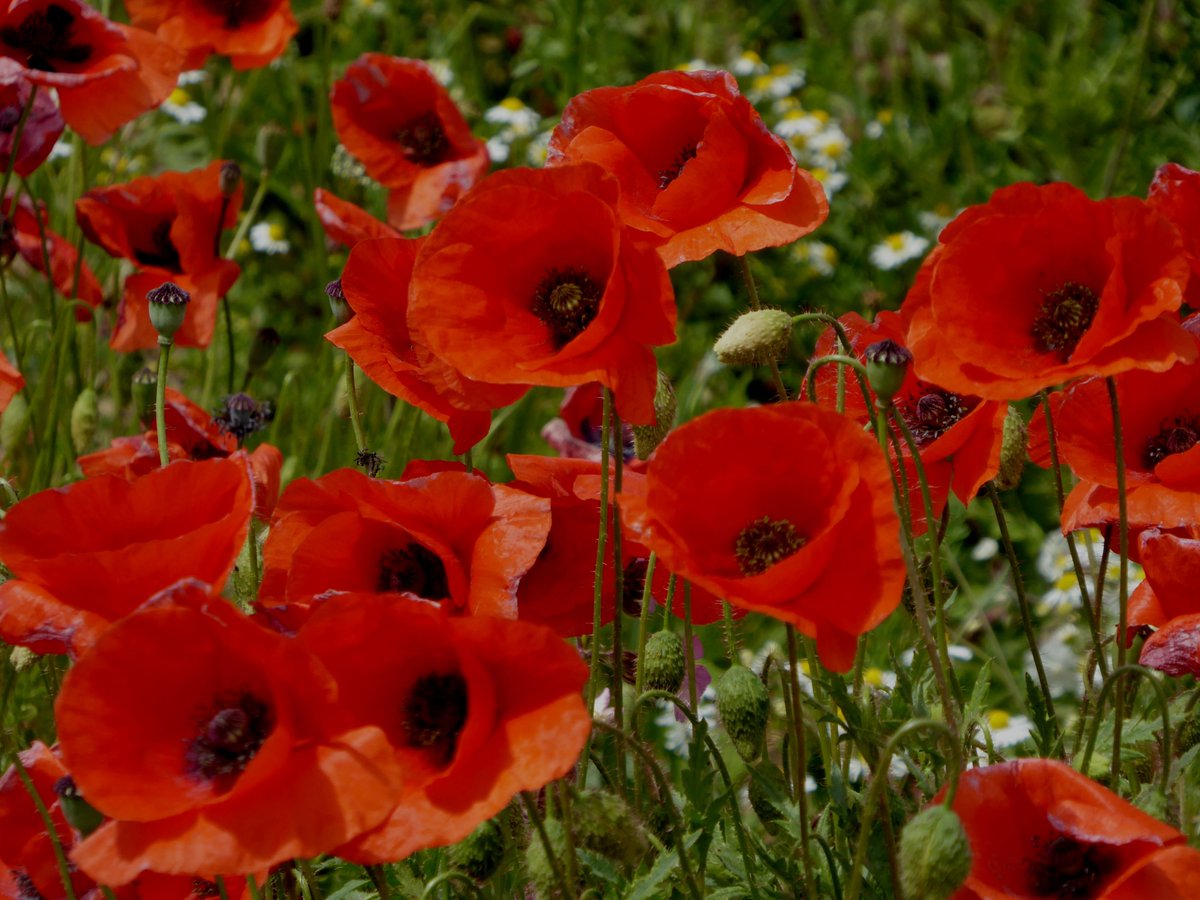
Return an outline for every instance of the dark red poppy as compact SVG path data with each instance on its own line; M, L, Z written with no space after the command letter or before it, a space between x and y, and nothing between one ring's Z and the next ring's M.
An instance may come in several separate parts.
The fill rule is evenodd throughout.
M163 102L175 88L183 61L182 54L146 31L112 22L80 0L9 0L0 16L0 61L6 63L0 70L6 81L18 74L42 88L56 91L63 119L93 146L104 142L121 126Z
M1191 267L1192 277L1185 295L1187 304L1193 308L1200 307L1200 172L1193 171L1175 163L1167 163L1158 169L1149 188L1148 199L1149 204L1174 224L1178 230Z
M388 221L401 230L417 229L444 215L486 172L490 163L485 143L473 137L469 127L448 93L423 61L367 52L349 66L344 77L334 84L331 97L333 121L341 143L366 167L367 174L390 190Z
M24 379L20 372L9 362L2 352L0 352L0 412L7 408L13 398L25 385Z
M22 77L14 77L9 81L0 77L0 169L7 170L10 164L19 176L28 177L43 163L64 131L65 123L49 91L39 91L27 116L16 152L16 160L12 160L16 128L29 102L33 89L31 83Z
M390 810L400 782L393 749L381 729L370 724L344 725L337 707L339 689L323 666L298 644L253 623L199 582L183 581L106 632L67 675L55 707L63 755L82 793L94 807L112 819L76 846L71 859L92 878L111 885L127 884L145 870L171 874L256 872L283 860L322 854L379 823Z
M152 872L142 872L128 889L135 891L137 900L212 900L221 894L214 875L168 875ZM241 876L224 875L223 879L226 895L232 900L252 900L254 894L250 891L248 879ZM260 893L269 876L269 869L254 873Z
M314 205L325 234L331 241L351 248L361 241L376 238L401 238L400 232L377 219L361 207L340 198L326 190L319 188L314 191Z
M228 56L235 69L243 70L262 67L281 56L298 28L289 0L126 0L126 7L134 26L154 32L157 37L186 54L184 69L200 69L210 54Z
M545 628L486 616L455 618L428 604L367 594L350 594L329 599L301 630L298 641L322 662L338 683L341 708L349 721L376 724L386 732L404 777L399 797L384 824L334 851L341 857L364 864L398 860L420 849L454 844L501 810L520 791L537 789L571 771L590 730L591 720L580 695L588 673L577 652Z
M822 186L810 173L798 168L787 144L767 128L729 73L718 71L663 71L628 87L602 87L581 94L569 102L550 142L547 166L586 162L598 163L620 181L619 213L625 223L648 235L669 267L723 250L740 256L762 248L790 243L815 230L828 216L828 204Z
M39 206L37 213L28 197L22 196L14 210L10 198L5 199L3 209L13 227L13 235L19 255L34 269L44 274L48 273L56 289L65 297L75 297L94 307L103 303L103 292L98 280L87 262L78 263L78 252L75 246L49 228L49 216L44 206ZM90 313L76 308L76 318L81 321L90 321ZM43 239L49 254L50 264L47 268L43 251ZM76 286L76 272L78 268L78 282Z
M591 460L598 463L601 459L603 412L603 386L596 382L575 387L566 388L558 416L542 427L541 436L559 455L566 458ZM647 463L636 458L632 427L627 423L621 422L621 443L624 463L628 470L643 472Z
M671 284L660 258L617 218L618 182L595 165L585 164L544 170L514 169L494 174L463 200L425 241L415 264L409 296L409 326L423 335L432 351L470 378L512 384L562 386L599 382L612 389L620 415L636 425L653 423L657 367L652 347L675 341L675 306Z
M466 473L444 472L405 482L374 480L355 470L341 469L315 480L299 479L291 483L281 496L263 552L264 573L260 596L267 605L308 604L315 596L333 591L401 593L440 603L456 613L486 614L517 618L517 583L538 557L550 527L550 502Z
M472 380L432 352L424 332L413 328L408 316L409 286L420 241L397 238L367 239L354 245L340 284L355 317L327 334L328 341L347 352L368 377L389 393L411 403L447 425L455 442L454 451L460 454L484 438L489 431L492 410L512 403L525 393L524 385L496 384Z
M0 586L0 637L10 643L28 647L36 652L81 654L110 624L134 611L151 596L184 577L201 578L219 593L245 540L253 504L253 485L245 456L201 462L178 461L131 482L105 475L32 495L11 508L0 523L0 558L15 577Z
M939 245L926 259L904 304L910 321L907 344L914 354L916 375L948 390L992 400L1020 399L1083 375L1113 375L1136 368L1160 371L1196 358L1196 347L1175 316L1190 272L1176 228L1141 199L1126 197L1094 201L1068 184L1035 185L1024 183L997 190L988 203L969 208L941 232Z
M1149 527L1138 535L1138 554L1145 573L1145 578L1130 595L1127 620L1130 632L1143 627L1161 627L1177 617L1200 612L1200 596L1196 589L1200 575L1200 539L1180 536Z
M1153 818L1060 761L1047 759L1022 759L963 772L952 806L966 829L972 850L973 864L964 887L953 895L953 900L990 900L1003 897L1027 900L1049 897L1069 897L1081 900L1180 900L1190 897L1200 855L1186 847L1185 835ZM1147 885L1160 886L1163 892L1139 893Z
M156 345L157 333L149 319L147 292L170 280L191 294L184 323L174 338L178 346L206 347L212 339L220 299L229 291L241 270L237 264L220 256L218 249L220 232L235 225L242 198L240 183L232 197L225 199L220 190L221 161L188 173L168 172L158 176L139 178L125 184L92 189L76 202L76 215L86 236L109 254L136 263L138 271L127 278L109 346L124 352Z
M893 402L916 442L931 490L935 516L940 515L951 489L963 504L969 503L983 485L998 473L1007 405L949 391L920 379L911 368ZM880 312L870 324L855 312L843 315L839 320L850 342L853 354L861 361L868 346L887 339L905 347L906 319L903 313ZM857 382L847 375L843 398L845 413L864 425L872 421L876 410L867 408ZM826 365L816 375L818 402L834 409L838 402L838 377L834 367ZM924 507L915 467L909 464L905 472L910 489L909 504L919 533L926 529ZM831 328L819 338L814 355L823 356L842 352L837 337ZM893 428L905 458L910 456L905 439Z
M645 497L623 496L622 510L633 537L658 554L668 569L734 604L789 622L816 640L824 664L837 672L851 668L859 635L877 626L899 603L904 580L897 515L893 507L891 476L879 446L850 418L803 402L710 412L673 431L659 449L647 472Z

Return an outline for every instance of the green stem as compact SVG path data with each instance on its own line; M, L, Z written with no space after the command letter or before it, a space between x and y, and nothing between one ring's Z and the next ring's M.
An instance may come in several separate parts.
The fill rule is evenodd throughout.
M684 618L683 616L685 661L688 683L690 708L695 711L698 707L698 697L696 683L696 664L694 653L691 586L690 582L684 581Z
M323 895L311 866L307 860L303 858L297 858L295 862L297 867L302 875L307 886L312 900L323 900Z
M435 892L437 888L455 882L461 885L468 890L468 895L474 897L481 897L482 894L478 886L471 877L464 873L456 870L449 870L438 874L426 884L420 896L422 900L436 896Z
M355 365L350 355L346 353L344 362L346 389L351 421L357 449L360 453L366 449L366 442L361 420L361 414L355 381L354 369Z
M613 502L612 528L612 554L614 569L614 604L612 649L611 653L612 671L611 690L615 722L624 723L623 697L624 691L623 612L624 588L624 562L622 556L622 534L619 510ZM614 446L612 456L614 464L612 500L615 500L622 490L624 458L621 419L614 409L611 415L610 438ZM624 761L624 754L618 751L617 792L624 795L626 765ZM605 388L606 402L613 405L611 390Z
M166 467L169 462L165 413L165 402L166 381L170 351L173 344L172 338L160 335L158 339L160 350L156 390L156 402L155 407L157 440L161 467Z
M1114 438L1119 516L1119 547L1120 557L1119 580L1119 611L1115 653L1114 672L1125 665L1128 639L1126 635L1129 592L1128 579L1129 545L1129 528L1127 502L1126 467L1124 452L1124 441L1116 380L1110 375L1106 380L1111 406ZM1123 694L1118 690L1114 703L1115 716L1113 735L1112 777L1114 789L1118 786L1120 763L1120 747L1124 713Z
M0 184L0 200L6 197L9 184L14 171L21 144L21 139L30 115L35 103L39 88L38 84L29 82L31 88L29 97L23 109L13 132L9 161Z
M591 649L587 695L589 713L594 710L600 671L603 586L604 565L607 548L609 508L609 452L612 434L612 395L605 389L603 396L600 495L600 520L593 586L593 627L591 639ZM585 787L588 767L586 762L580 768L578 783L580 788ZM581 758L587 760L592 738L590 734Z
M737 664L737 646L734 623L731 604L727 601L722 601L723 611L723 634L725 642L727 656L731 665Z
M1097 698L1094 716L1088 734L1088 739L1079 770L1086 775L1089 771L1104 703L1111 691L1116 690L1117 682L1125 675L1143 676L1153 687L1157 697L1163 723L1163 764L1160 779L1160 789L1165 795L1169 788L1169 779L1171 756L1170 718L1168 698L1159 678L1149 669L1141 665L1127 664L1116 668L1104 682ZM1119 744L1114 730L1114 741L1119 759ZM1114 770L1113 790L1117 787L1116 776L1118 771ZM1121 697L1118 689L1115 696Z
M806 742L799 677L799 666L794 625L788 623L786 627L789 668L789 688L792 698L793 728L796 762L793 774L801 835L800 848L806 897L817 897L809 847L809 825L805 784L807 771Z
M534 825L555 878L558 883L564 898L573 896L575 892L571 888L553 848L541 817L528 791L520 791L519 795L530 820Z
M866 378L866 368L859 360L849 356L836 354L820 357L812 360L806 372L804 380L804 388L811 402L816 403L817 399L816 392L815 375L822 368L827 365L849 366L861 377Z
M228 295L220 299L225 329L227 352L227 395L233 395L235 386L236 353L234 332L232 320L231 304Z

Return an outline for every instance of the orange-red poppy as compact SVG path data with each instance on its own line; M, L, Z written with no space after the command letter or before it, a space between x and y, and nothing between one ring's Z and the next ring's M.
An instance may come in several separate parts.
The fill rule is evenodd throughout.
M17 74L42 88L56 91L63 119L92 145L103 143L122 125L162 103L175 87L183 60L181 53L146 31L112 22L81 0L9 0L0 16L0 70L8 81Z
M227 457L239 451L237 439L225 430L205 411L181 393L168 387L165 393L165 418L169 460L185 459L195 461ZM131 481L159 468L160 462L156 430L150 430L138 435L114 438L108 448L79 457L77 463L85 476L115 475ZM283 459L282 451L270 444L262 444L247 454L253 478L255 495L255 517L269 519L278 499Z
M603 386L596 382L565 389L558 416L542 427L541 436L561 457L599 462L601 458L603 411ZM636 458L632 426L622 421L620 443L626 468L633 471L644 471L647 463Z
M221 258L219 250L220 232L235 225L242 199L241 183L230 198L223 197L220 187L221 162L215 161L205 168L185 173L168 172L158 176L138 178L129 183L90 190L76 203L77 218L86 236L112 256L134 262L139 270L127 278L109 346L121 352L155 346L158 334L150 321L146 293L171 280L192 295L184 322L174 339L178 346L206 347L212 339L220 300L232 286L241 270L235 262Z
M349 721L376 724L386 732L404 777L398 800L384 824L334 851L351 862L374 863L398 860L420 849L454 844L501 810L521 790L535 790L571 771L592 725L581 696L588 670L576 651L545 628L487 616L455 618L428 604L376 595L352 594L329 599L302 629L297 641L319 658L338 683L340 704Z
M84 797L110 820L75 847L71 859L92 878L111 885L127 884L145 869L170 874L257 872L287 858L317 856L377 825L391 809L399 774L391 745L381 729L369 723L344 726L337 686L322 665L300 645L253 623L199 582L183 581L107 631L67 675L55 707L62 753Z
M891 479L887 463L875 441L850 418L806 403L794 402L775 406L711 411L670 433L647 470L645 496L623 496L622 510L634 538L656 552L668 569L734 604L789 622L816 640L823 664L836 671L847 671L853 662L858 636L879 624L899 604L904 580L897 515L893 507Z
M1176 226L1183 241L1183 246L1191 267L1192 277L1185 295L1187 304L1193 308L1200 306L1200 172L1193 171L1175 163L1167 163L1157 170L1148 192L1148 203Z
M110 624L134 611L150 597L182 578L195 576L219 591L233 567L248 530L254 495L249 466L244 455L201 462L178 461L131 482L111 476L92 477L68 486L34 494L12 507L0 523L0 558L14 577L0 586L0 638L43 653L82 653Z
M365 166L368 175L389 189L388 222L402 230L417 229L442 216L487 172L489 161L485 143L472 135L469 126L443 86L423 61L367 52L349 66L344 77L334 84L331 97L333 121L340 140L349 152Z
M1192 675L1200 677L1200 613L1191 613L1173 618L1147 638L1142 647L1139 659L1141 665L1156 669L1172 676Z
M632 423L653 424L657 366L652 348L675 341L675 305L671 284L662 261L617 216L618 182L594 164L583 164L543 170L515 169L492 175L458 204L425 241L418 254L409 295L409 326L423 336L432 351L470 378L510 384L568 386L598 381L613 390L619 414Z
M56 289L64 296L77 298L94 307L103 303L103 291L90 266L85 262L79 263L77 247L49 228L49 214L41 204L35 214L33 203L23 195L14 209L10 198L5 199L3 209L13 226L13 237L21 257L37 271L48 274ZM82 321L90 321L90 312L76 308L76 318ZM48 268L43 250L43 238L49 254L50 264ZM75 279L78 268L78 285Z
M409 286L421 241L398 238L364 239L355 244L342 276L341 287L355 316L325 336L331 343L347 352L367 376L386 391L418 407L445 424L455 441L455 453L464 452L488 434L492 410L516 401L525 391L524 385L494 384L470 379L431 351L424 333L413 327L408 317Z
M1200 612L1200 596L1196 589L1200 575L1200 539L1181 536L1154 528L1147 528L1138 535L1138 555L1145 572L1145 578L1130 595L1127 620L1130 631L1146 627L1160 627L1177 617Z
M376 238L400 238L401 234L394 228L380 221L359 206L338 197L325 189L319 188L314 191L314 205L325 234L331 241L351 248L361 241Z
M1188 262L1176 229L1144 201L1129 196L1094 202L1070 184L1035 185L1023 183L997 190L988 203L969 208L942 231L937 248L927 257L904 304L910 323L906 342L914 354L916 375L945 389L990 400L1020 399L1080 376L1117 374L1135 368L1159 371L1196 358L1196 346L1175 317L1189 276Z
M620 217L654 242L667 266L704 258L721 249L737 255L794 241L816 229L828 216L828 204L821 184L810 173L798 168L787 144L767 128L729 73L718 71L663 71L628 87L602 87L581 94L569 102L550 140L547 166L589 161L600 164L620 181Z
M126 7L134 26L154 32L157 37L186 54L184 69L200 68L210 54L228 56L234 68L241 70L263 67L280 56L299 28L291 10L291 0L126 0Z
M956 393L924 381L911 369L892 401L916 442L931 490L935 516L940 515L951 489L963 504L969 503L982 486L998 473L1006 405ZM869 324L858 313L848 313L839 318L855 356L862 361L868 346L887 339L905 345L906 322L904 313L882 312ZM857 382L848 374L843 398L845 413L862 423L871 422L876 410L867 408ZM819 403L834 409L838 401L837 373L831 365L819 370L815 379ZM914 465L906 465L906 475L910 490L909 503L918 533L926 529L923 501ZM818 340L815 355L822 356L842 352L835 331L828 329ZM894 427L903 456L909 457L909 447Z
M504 486L493 486L482 476L449 471L405 482L374 480L355 470L341 469L315 480L294 480L281 496L263 552L263 578L260 595L266 605L307 605L315 596L334 591L402 593L439 603L455 612L517 617L517 583L538 557L550 527L550 502Z
M1048 897L1068 897L1083 900L1182 900L1193 895L1200 854L1187 847L1184 834L1158 821L1060 761L1047 759L1022 759L963 772L952 806L964 825L972 849L973 865L964 887L953 895L953 900L1035 900ZM1155 885L1160 891L1141 893L1147 885Z
M28 177L44 162L65 128L65 122L49 91L39 91L26 118L18 147L14 147L16 126L29 102L33 88L30 82L20 76L8 80L0 80L0 169L5 170L12 164L14 171L23 177ZM16 160L12 159L15 150Z
M0 413L6 408L14 397L25 385L24 379L20 372L9 362L2 352L0 352Z

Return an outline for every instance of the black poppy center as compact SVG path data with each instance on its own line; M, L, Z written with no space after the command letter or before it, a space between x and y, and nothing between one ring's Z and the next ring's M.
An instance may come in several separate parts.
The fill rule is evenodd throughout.
M201 898L218 897L220 894L220 888L215 882L199 877L192 878L191 897Z
M451 148L450 142L439 118L434 111L428 111L404 123L395 133L395 140L399 143L406 158L415 164L425 167L433 166L445 160Z
M909 429L916 444L922 448L940 437L970 411L959 394L928 385L919 397L898 402L897 409Z
M681 175L688 162L696 157L698 146L693 144L684 148L672 162L672 163L657 173L657 185L660 190L665 190Z
M1186 414L1161 423L1160 431L1147 442L1144 455L1147 467L1151 469L1168 456L1188 451L1200 441L1200 416Z
M24 869L12 869L10 873L16 888L16 892L19 900L44 900L43 896L40 892L31 878Z
M1036 348L1041 351L1057 353L1065 361L1071 354L1092 323L1099 306L1098 296L1089 288L1076 282L1066 282L1059 288L1046 294L1035 318L1031 329Z
M191 740L186 753L187 766L193 776L208 781L223 782L222 787L229 787L254 758L274 727L274 713L266 702L248 691L217 700L214 711L199 721L199 733Z
M380 560L377 587L378 592L407 592L429 600L442 600L450 597L446 570L441 558L426 547L414 541L404 546L386 550Z
M171 238L170 232L174 220L168 218L156 224L149 235L146 243L134 247L135 260L145 266L153 266L176 272L182 271L180 255Z
M264 428L274 417L274 409L270 402L259 403L244 392L225 397L221 407L217 410L213 420L223 433L234 435L240 447L248 436Z
M270 14L273 3L269 0L202 0L202 4L209 13L222 19L225 27L231 29L236 29L245 24L255 23L264 19Z
M735 542L735 556L742 574L748 577L761 574L772 566L796 553L805 545L806 541L791 522L785 519L774 520L766 515L744 528L738 535Z
M1106 877L1115 867L1115 859L1112 850L1102 845L1084 843L1061 834L1037 847L1029 868L1030 890L1035 896L1071 900L1088 900L1099 895Z
M530 309L533 315L547 326L556 345L562 347L584 331L597 315L602 294L601 286L580 268L553 269L536 288Z
M44 71L57 71L59 64L77 65L86 61L92 55L92 48L86 44L76 44L72 42L72 33L75 17L67 8L56 4L51 4L45 8L31 13L20 24L7 26L0 30L0 36L8 46L24 51L25 57L24 63L28 68Z
M402 713L402 725L409 746L429 750L440 765L445 765L451 761L455 753L459 737L466 724L468 713L468 691L466 681L460 673L426 674L415 681L404 703Z

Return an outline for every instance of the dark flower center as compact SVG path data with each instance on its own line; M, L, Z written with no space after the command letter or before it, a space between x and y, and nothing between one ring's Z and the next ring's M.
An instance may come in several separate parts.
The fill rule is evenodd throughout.
M1151 469L1168 456L1188 451L1200 441L1200 416L1186 414L1163 422L1159 432L1147 442L1144 455L1147 467Z
M922 386L924 393L914 399L910 398L896 403L897 409L911 433L918 447L922 448L939 438L970 411L960 395L932 386Z
M586 416L580 421L579 430L581 439L592 445L601 446L603 439L602 423L594 423L590 416ZM621 451L626 462L631 461L635 455L635 445L633 429L629 423L622 421L621 426ZM610 452L615 453L617 449L617 441L615 436L610 446Z
M244 692L217 699L213 712L199 721L200 732L191 741L185 754L189 773L200 779L218 782L221 789L228 789L254 758L274 727L274 714L267 702L248 692Z
M1099 845L1082 843L1069 836L1060 834L1037 848L1029 867L1030 892L1039 897L1060 898L1064 900L1086 900L1097 896L1107 875L1114 869L1115 860L1110 849Z
M597 315L602 293L601 287L581 269L570 268L561 270L553 269L536 288L530 312L547 326L556 345L561 348L582 333Z
M173 223L173 219L166 219L156 224L150 236L148 245L134 247L134 254L136 261L143 265L163 268L176 272L182 271L181 262L179 252L171 240L170 231Z
M1046 294L1031 329L1036 348L1040 351L1057 353L1064 361L1068 359L1082 337L1091 325L1098 309L1099 303L1098 296L1089 288L1076 282L1066 282L1059 288Z
M641 610L641 603L645 588L646 578L648 571L648 559L644 557L638 557L633 559L625 565L622 580L622 609L627 614L635 616L639 615Z
M440 120L432 109L404 123L395 133L394 138L401 146L402 152L408 160L419 166L429 167L444 161L451 148L450 142Z
M264 428L274 417L274 410L271 402L258 403L245 393L238 393L225 398L221 406L216 412L213 419L222 433L234 435L240 446L248 436Z
M446 571L441 558L435 553L419 543L412 542L404 546L385 551L380 560L377 587L378 592L407 592L429 600L443 600L450 596Z
M671 164L657 173L657 185L660 190L665 190L678 178L689 161L695 158L697 154L698 146L694 144L685 147Z
M773 520L765 515L744 528L736 537L734 553L742 574L748 577L761 574L772 566L798 552L807 541L787 519Z
M468 692L466 680L458 673L423 675L415 681L403 706L402 724L409 746L431 750L440 765L445 765L451 761L456 750L458 738L466 724L468 713Z
M220 895L220 889L216 883L200 877L196 877L192 879L191 896L201 898L216 897Z
M202 0L202 4L209 13L222 19L226 28L231 29L236 29L245 24L258 22L266 18L271 12L272 4L271 0Z
M21 117L23 109L23 104L21 105L13 105L0 109L0 133L8 134L13 132Z
M12 869L10 874L17 888L17 894L20 900L44 900L43 896L39 891L30 877L24 869Z
M92 48L85 44L72 44L71 33L75 18L69 10L56 4L51 4L44 9L31 13L18 25L0 28L0 37L11 47L24 51L25 57L24 63L28 68L44 71L57 71L57 64L64 63L74 65L84 63L92 55Z

